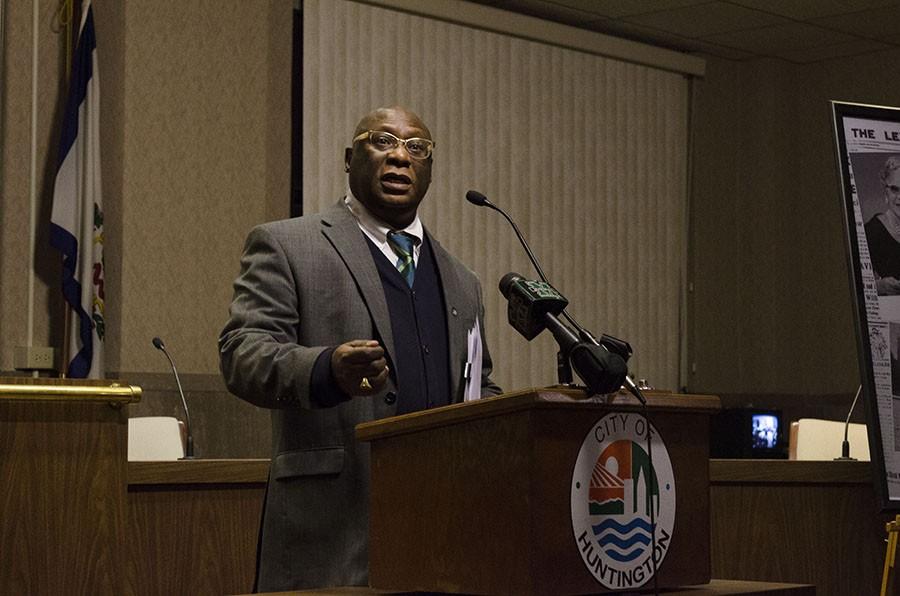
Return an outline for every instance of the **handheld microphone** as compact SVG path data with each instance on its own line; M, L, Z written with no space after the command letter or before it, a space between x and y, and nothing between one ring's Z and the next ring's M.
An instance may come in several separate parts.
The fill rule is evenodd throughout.
M508 302L508 320L511 326L524 336L526 340L530 341L546 328L545 314L559 315L569 302L548 283L526 280L519 274L510 272L499 281L499 289Z
M557 318L569 302L547 283L527 280L517 273L508 273L499 282L500 291L509 302L508 315L510 324L529 341L546 328L552 333L564 357L571 361L573 369L585 383L590 395L614 393L621 387L627 375L627 367L623 358L602 346L583 341L569 328Z
M175 364L171 357L167 351L163 342L160 337L153 337L152 342L153 346L164 354L169 362L175 378L185 414L186 440L185 456L180 459L194 459L194 454L192 428L188 406L184 395Z

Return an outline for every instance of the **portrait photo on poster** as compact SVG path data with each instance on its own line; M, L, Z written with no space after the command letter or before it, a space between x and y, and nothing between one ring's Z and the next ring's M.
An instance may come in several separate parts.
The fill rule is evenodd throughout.
M850 160L870 257L876 282L876 289L879 296L900 296L900 150L893 152L875 152L867 153L857 152L850 155Z

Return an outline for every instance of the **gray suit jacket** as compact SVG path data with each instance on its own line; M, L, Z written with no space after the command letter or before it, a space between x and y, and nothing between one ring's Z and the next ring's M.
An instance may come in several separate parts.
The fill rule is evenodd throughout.
M272 408L273 455L261 529L257 579L260 592L343 585L367 585L368 573L369 447L354 440L354 428L358 423L394 415L396 408L396 385L393 336L383 287L367 242L350 211L340 204L320 214L270 223L255 227L247 238L229 318L219 340L221 370L230 392L261 407ZM376 396L352 399L330 408L320 407L310 392L310 380L315 360L323 350L353 339L381 338L393 373L385 388ZM461 402L465 385L463 377L467 354L467 333L484 314L479 279L429 236L444 292L448 330L452 400ZM499 388L490 381L491 360L485 344L483 348L482 395L499 394Z

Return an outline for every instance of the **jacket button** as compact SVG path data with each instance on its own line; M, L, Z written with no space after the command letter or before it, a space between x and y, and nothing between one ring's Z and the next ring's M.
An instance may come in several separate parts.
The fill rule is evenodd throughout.
M454 317L458 316L458 312L456 308L454 307L451 308L451 313Z
M397 398L396 393L392 391L390 391L385 394L384 398L384 402L389 405L393 405L396 402Z

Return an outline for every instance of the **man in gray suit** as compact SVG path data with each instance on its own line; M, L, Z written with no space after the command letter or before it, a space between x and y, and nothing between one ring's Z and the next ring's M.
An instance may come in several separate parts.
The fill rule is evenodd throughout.
M360 121L344 159L351 191L333 207L319 214L265 224L252 230L246 242L228 321L219 339L221 369L229 390L240 398L272 410L273 454L260 534L256 589L267 591L368 584L369 448L354 439L354 426L363 422L501 392L490 380L491 360L480 334L484 328L481 286L475 274L446 252L424 228L416 212L431 182L433 140L424 122L406 108L378 108Z

